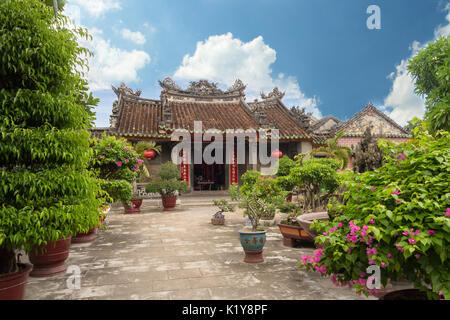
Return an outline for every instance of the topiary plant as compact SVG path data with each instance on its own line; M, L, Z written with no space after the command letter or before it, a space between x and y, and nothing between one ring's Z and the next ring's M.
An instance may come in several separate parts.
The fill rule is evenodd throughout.
M384 154L378 146L378 140L373 137L371 133L370 128L367 128L364 133L363 137L356 147L355 152L354 171L361 173L368 171L372 171L382 166L383 162L383 158Z
M188 187L186 182L180 180L180 173L178 167L173 163L169 161L161 165L160 171L158 172L159 178L152 181L146 186L146 192L153 193L158 193L164 196L171 196L175 195L177 191L180 192L188 192Z
M72 29L68 26L67 18L60 14L56 19L51 8L38 1L29 0L17 1L0 1L0 54L2 60L0 70L0 214L0 274L15 272L17 266L14 251L23 247L27 253L34 247L57 241L70 235L85 232L100 225L98 208L103 200L97 198L101 191L98 181L86 168L92 153L89 145L90 133L86 130L92 122L92 106L98 101L87 93L87 84L79 70L86 66L86 60L81 57L88 51L78 46L77 37L88 37L86 30L80 28Z

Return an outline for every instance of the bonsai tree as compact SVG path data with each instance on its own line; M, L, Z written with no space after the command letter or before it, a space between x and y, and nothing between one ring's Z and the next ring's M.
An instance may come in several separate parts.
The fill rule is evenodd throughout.
M213 202L214 206L218 207L219 210L213 215L214 218L219 219L223 219L224 217L223 213L228 212L234 212L235 208L235 206L231 204L230 205L226 199L221 199L223 200L213 200Z
M319 159L312 159L297 161L295 167L291 169L289 177L297 186L301 186L305 189L304 200L304 212L315 212L316 209L323 208L327 203L330 197L340 185L339 175L335 172L341 165L333 159L327 158L321 158Z
M383 162L383 158L384 154L378 146L378 140L373 137L371 133L370 128L367 128L361 140L358 144L355 149L355 153L354 170L360 173L368 171L373 171L378 168L382 166Z
M186 182L180 180L180 174L178 166L169 161L161 165L158 175L158 178L150 182L146 187L146 192L153 193L158 193L162 196L172 196L176 195L176 192L184 192L188 191L188 187Z
M98 178L102 180L101 184L103 189L109 194L114 201L118 200L128 204L133 195L133 189L130 183L135 181L142 166L143 161L125 139L112 136L106 136L104 133L100 139L95 139L93 147L94 154L90 162L90 168Z
M395 281L404 278L413 283L415 287L427 293L428 298L437 299L450 299L450 203L449 198L450 182L449 178L450 158L449 148L450 142L450 134L446 132L439 133L435 138L417 128L415 134L416 138L404 144L397 145L384 141L381 145L387 156L387 163L374 172L370 171L360 174L350 172L345 182L347 189L344 197L345 201L335 209L341 214L329 222L317 222L315 226L322 234L315 239L323 248L316 251L314 257L308 256L301 257L305 268L318 271L323 275L330 275L336 284L353 286L357 292L372 294L376 291L366 288L367 279L366 268L370 265L378 265L381 270L381 282L384 287L390 279Z
M0 55L3 59L0 68L0 127L1 131L0 162L0 275L15 272L17 267L14 250L23 248L28 252L37 247L99 226L99 207L102 201L96 197L101 191L99 183L86 168L92 153L89 144L90 133L86 130L93 120L91 107L97 100L87 93L87 83L78 71L86 66L86 60L81 57L88 51L77 44L77 37L88 37L86 30L79 28L70 30L66 17L60 15L56 18L51 8L36 0L11 1L0 1Z
M246 208L244 214L246 214L250 220L252 225L252 231L257 231L258 229L260 217L269 216L275 213L276 209L283 203L288 192L281 189L275 178L267 176L262 176L259 172L253 171L248 171L242 175L243 184L240 188L237 184L233 184L230 188L231 199L240 201L239 207Z
M334 138L328 139L325 146L314 149L311 153L319 152L323 152L327 154L327 157L337 160L340 164L339 169L345 169L348 167L349 159L352 155L352 151L349 147L343 146L339 146L338 143L339 139L344 135L344 131L340 131Z

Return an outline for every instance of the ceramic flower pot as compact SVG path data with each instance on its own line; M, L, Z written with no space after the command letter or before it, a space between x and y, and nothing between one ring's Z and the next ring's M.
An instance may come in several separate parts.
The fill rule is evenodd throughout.
M211 219L211 223L214 225L224 225L225 223L225 219L224 215L220 214L221 215L217 214L214 214Z
M19 270L18 272L12 274L0 275L0 300L23 300L24 295L27 281L29 275L33 267L31 264L18 264Z
M281 222L278 226L283 236L283 243L285 246L292 247L294 246L295 240L306 241L314 241L311 237L301 226L293 225L281 224Z
M143 199L132 199L130 200L131 204L131 207L126 204L127 203L122 203L124 207L125 211L125 214L129 214L140 213L140 208L143 202Z
M255 231L257 232L243 230L239 230L240 238L240 242L244 250L245 254L244 262L251 263L259 263L264 261L262 254L263 250L266 240L266 231Z
M71 243L86 243L94 241L96 239L96 235L98 231L98 228L93 228L86 233L79 233L74 237L72 237Z
M46 246L42 247L34 247L29 253L29 260L33 265L33 269L29 276L35 277L49 276L65 272L67 270L67 266L65 262L69 255L70 249L71 240L72 236L69 236L65 239L61 239L53 243L49 242Z
M177 196L171 196L166 195L162 196L162 202L164 209L162 210L167 211L171 211L175 210Z

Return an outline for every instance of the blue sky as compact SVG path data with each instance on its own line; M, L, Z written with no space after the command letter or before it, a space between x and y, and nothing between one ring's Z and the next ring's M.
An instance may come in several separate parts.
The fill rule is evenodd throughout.
M370 101L401 124L413 117L423 115L423 100L414 95L412 81L406 71L407 60L430 41L441 35L448 35L450 30L450 1L434 0L291 0L270 1L266 0L193 0L189 1L151 0L69 0L64 11L78 24L88 28L95 39L86 44L96 55L90 62L89 81L95 95L101 99L97 112L96 126L109 126L109 116L115 96L110 86L118 86L123 81L131 89L142 89L142 97L159 99L160 89L157 81L170 76L181 86L186 86L191 80L208 79L227 89L238 77L247 84L247 100L253 101L261 91L267 93L277 86L286 93L284 101L287 106L301 105L318 117L332 114L343 120L348 119ZM370 15L366 11L370 5L378 5L381 11L381 30L368 30L366 23Z

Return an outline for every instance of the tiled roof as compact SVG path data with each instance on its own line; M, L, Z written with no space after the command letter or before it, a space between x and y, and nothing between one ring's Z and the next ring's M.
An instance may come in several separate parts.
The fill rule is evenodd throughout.
M311 128L313 131L317 131L318 130L325 124L330 120L332 120L338 125L344 124L343 123L343 122L335 117L331 115L329 115L325 117L318 120L312 124Z
M154 136L158 134L158 123L161 117L161 108L159 103L156 103L144 101L139 102L137 101L124 101L124 102L119 113L119 118L116 130L118 133L131 135L132 134L139 135Z
M202 121L203 130L212 129L217 129L224 132L227 129L257 129L258 127L254 120L244 109L240 103L209 103L179 102L177 101L169 103L172 113L172 128L177 129L177 128L186 129L190 131L194 129L194 121Z

